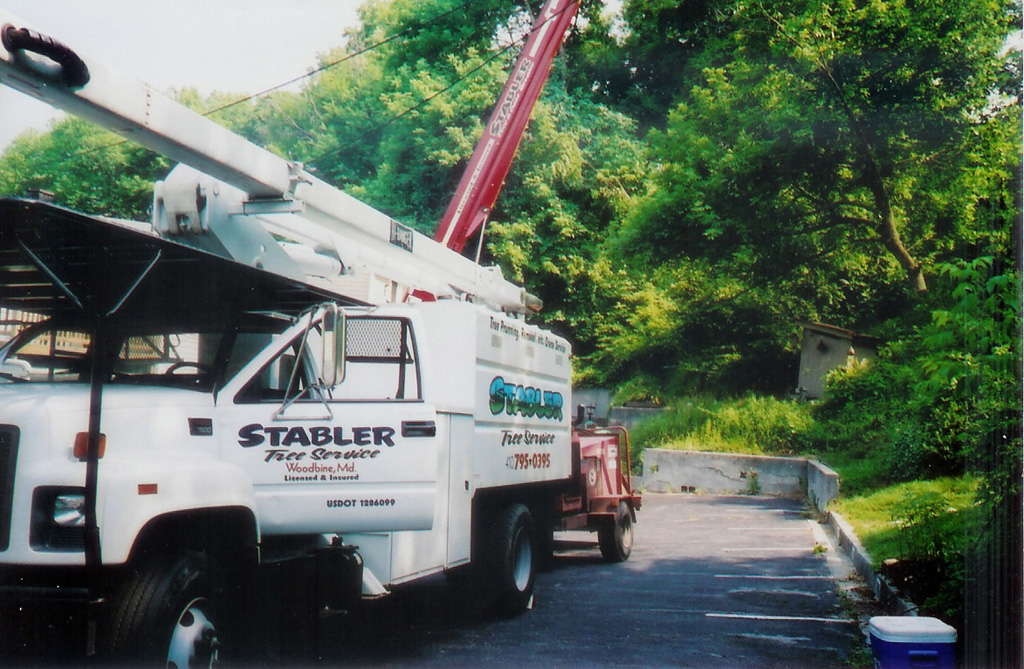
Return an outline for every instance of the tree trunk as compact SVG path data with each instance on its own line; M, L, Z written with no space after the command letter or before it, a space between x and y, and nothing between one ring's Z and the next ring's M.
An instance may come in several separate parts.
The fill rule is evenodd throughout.
M883 245L897 260L906 273L913 288L919 293L927 291L927 286L920 263L915 262L904 245L898 232L889 196L882 173L875 158L873 146L859 120L857 115L848 103L842 86L833 74L828 63L820 58L818 61L827 80L837 95L860 147L860 157L864 172L864 182L873 194L878 214L878 222L875 229L882 238Z
M897 260L906 273L913 288L920 293L927 291L927 286L921 266L913 259L904 245L899 234L886 185L874 156L871 144L865 136L852 110L847 110L860 143L864 168L864 178L874 197L878 216L878 223L875 229L882 239L883 245Z
M894 216L891 211L886 211L882 221L875 230L882 236L882 241L887 250L897 259L901 266L905 270L912 285L917 292L927 292L927 286L921 266L911 256L903 244L895 224Z

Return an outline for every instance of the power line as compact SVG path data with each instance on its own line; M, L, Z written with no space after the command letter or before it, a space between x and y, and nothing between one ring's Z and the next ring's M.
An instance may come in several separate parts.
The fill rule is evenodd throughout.
M364 47L358 50L284 82L202 113L202 116L207 117L240 104L259 98L325 71L391 42L410 33L415 30L424 28L458 11L463 10L478 0L467 0L461 4L424 21L417 22L396 33ZM103 145L82 150L39 165L39 170L61 165L74 159L102 151L127 143L129 140L124 138Z
M513 41L449 84L424 98L416 104L400 112L379 125L377 129L382 129L406 115L423 107L434 99L451 90L471 76L475 74L489 64L509 51L512 47L517 45L519 41ZM344 150L344 146L305 161L310 164L315 164L326 158L337 154Z
M221 106L204 113L203 116L210 116L223 110L251 100L265 96L270 93L318 74L406 35L416 29L426 27L439 20L451 14L464 9L478 0L466 0L465 2L428 20L411 25L400 31L379 41L305 73L282 83L259 92Z
M563 12L568 11L570 4L548 17L540 24L536 26L531 26L531 29L505 46L446 86L431 94L415 105L402 111L379 125L377 129L382 129L410 113L421 108L434 99L448 92L498 58L505 54L512 48L525 41L532 32L546 23L555 19ZM336 155L343 151L344 147L338 148L306 161L307 164L314 164L328 157Z

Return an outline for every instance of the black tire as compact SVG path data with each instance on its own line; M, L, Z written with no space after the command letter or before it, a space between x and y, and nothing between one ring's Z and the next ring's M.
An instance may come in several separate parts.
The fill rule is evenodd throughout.
M633 542L633 535L632 514L628 504L620 501L614 520L601 527L598 532L599 544L602 556L608 562L622 562L628 559L631 553Z
M184 668L220 666L226 608L224 588L207 556L194 552L186 552L167 558L155 560L127 580L115 603L110 630L110 643L115 658L137 665Z
M498 614L511 617L520 614L529 608L533 593L536 574L536 563L537 549L534 523L528 508L521 504L513 504L502 511L494 528L495 534L490 545L491 555L489 570L494 583L495 609Z

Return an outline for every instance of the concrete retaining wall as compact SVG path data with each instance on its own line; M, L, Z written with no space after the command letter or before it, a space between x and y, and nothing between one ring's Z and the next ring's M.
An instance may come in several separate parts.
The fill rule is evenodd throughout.
M598 388L574 388L572 399L572 414L574 418L577 414L577 407L581 405L590 409L590 418L601 424L621 425L630 430L637 424L667 411L664 407L632 406L613 406L611 402L611 394L609 390Z
M825 513L828 503L839 496L839 479L836 473L818 462L801 458L744 455L661 449L645 449L644 454L643 488L650 492L702 492L720 494L757 494L800 497L807 496L821 513Z
M840 514L830 510L827 515L827 525L839 548L849 556L855 569L864 580L887 615L908 616L918 616L918 606L904 598L888 579L874 571L871 557L861 544L852 527Z
M782 496L802 496L806 494L806 475L807 463L806 459L655 449L646 449L644 453L644 475L645 489L654 492L702 492L724 494L760 494Z
M819 513L823 515L827 514L827 505L833 500L839 497L839 477L837 473L816 460L807 460L807 467L806 491L809 501L815 506Z

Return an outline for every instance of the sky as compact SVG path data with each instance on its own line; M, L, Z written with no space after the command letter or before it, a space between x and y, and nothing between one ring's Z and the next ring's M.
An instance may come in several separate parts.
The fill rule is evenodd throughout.
M342 44L345 29L358 24L357 8L363 0L175 0L171 2L152 2L144 0L0 0L0 16L13 15L32 27L65 43L87 59L96 59L166 92L170 88L194 87L204 94L216 91L255 93L301 75L317 64L317 55ZM5 86L0 86L0 152L17 135L31 126L44 131L59 112Z

